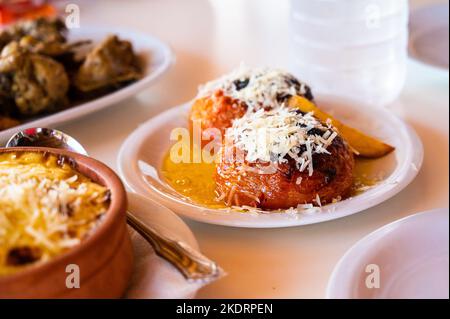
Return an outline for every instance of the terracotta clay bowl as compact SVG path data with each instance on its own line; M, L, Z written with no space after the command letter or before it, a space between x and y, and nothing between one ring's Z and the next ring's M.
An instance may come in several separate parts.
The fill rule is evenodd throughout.
M0 298L118 298L124 293L131 275L133 263L133 253L126 222L126 211L127 205L126 194L123 184L114 172L104 164L94 159L78 154L62 150L47 148L20 147L14 148L0 149L0 153L9 152L45 152L65 156L70 159L77 171L109 189L111 193L111 199L110 206L103 220L93 232L78 245L48 261L34 264L10 275L0 276ZM79 271L79 288L74 287L74 276Z

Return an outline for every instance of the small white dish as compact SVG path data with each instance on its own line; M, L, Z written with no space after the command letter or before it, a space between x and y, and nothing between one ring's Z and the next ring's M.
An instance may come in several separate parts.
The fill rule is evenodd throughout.
M421 142L415 132L404 122L387 109L363 104L341 98L320 96L316 97L319 107L332 113L345 122L385 141L396 147L396 151L383 158L373 161L374 170L384 174L382 182L359 195L339 202L322 207L319 212L312 214L272 213L265 214L232 212L228 210L210 209L191 202L175 191L165 182L160 173L163 159L173 142L168 139L172 129L187 126L190 103L173 108L149 120L133 132L124 142L118 155L118 165L119 171L125 182L132 190L147 197L155 199L178 214L200 222L239 227L265 228L294 226L311 224L336 219L359 212L374 206L390 198L399 192L413 180L421 166L423 157L423 150Z
M327 289L327 298L336 298L343 299L352 298L375 299L408 299L449 298L449 208L434 210L409 216L382 227L364 238L350 248L337 264L331 276Z
M448 71L449 67L449 3L426 6L422 7L412 12L410 16L409 29L409 52L410 56L422 62Z
M131 235L135 257L133 274L125 298L151 299L170 298L193 298L198 290L203 284L188 282L178 270L168 262L157 256L149 243L140 235L130 228ZM128 193L129 210L150 226L164 234L173 238L184 242L195 249L199 249L198 243L188 226L175 214L163 206L153 201L133 193Z
M132 96L149 86L163 74L166 72L174 60L174 56L169 46L153 36L121 28L91 27L84 27L77 29L71 29L68 33L69 41L84 40L88 39L96 43L102 40L109 34L116 34L121 38L131 42L136 53L144 61L144 75L141 79L118 90L103 96L56 113L36 118L20 125L6 130L0 131L0 142L4 142L8 139L15 133L29 127L53 127L100 110L108 106L112 105Z

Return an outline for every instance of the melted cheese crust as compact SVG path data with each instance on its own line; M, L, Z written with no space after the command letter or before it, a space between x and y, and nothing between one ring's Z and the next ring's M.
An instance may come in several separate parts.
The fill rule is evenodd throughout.
M46 153L32 152L10 152L0 154L0 275L11 273L31 264L47 260L78 244L94 229L108 209L110 193L108 189L92 181L75 170L65 158Z

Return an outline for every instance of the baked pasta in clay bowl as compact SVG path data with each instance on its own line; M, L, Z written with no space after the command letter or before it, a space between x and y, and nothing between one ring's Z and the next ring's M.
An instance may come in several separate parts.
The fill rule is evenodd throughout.
M113 171L103 164L91 158L62 150L43 148L22 147L0 149L0 298L114 298L121 297L127 288L133 265L133 253L125 215L127 206L126 193L121 181Z
M242 66L233 72L201 86L194 100L164 112L140 126L123 144L118 161L120 171L128 186L142 195L157 199L179 214L195 220L215 224L244 227L281 227L310 224L335 219L363 211L392 197L413 180L421 166L423 154L421 143L414 131L398 117L387 109L334 96L316 96L312 88L288 72L267 68L250 68Z

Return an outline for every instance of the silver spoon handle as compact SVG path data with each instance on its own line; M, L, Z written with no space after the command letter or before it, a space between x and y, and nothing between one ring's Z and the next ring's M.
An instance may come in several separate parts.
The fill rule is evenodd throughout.
M128 224L147 240L152 246L157 254L168 261L178 269L183 274L186 279L192 280L211 281L223 275L223 271L217 264L183 242L172 239L159 233L154 229L143 222L130 212L127 212L127 220Z

